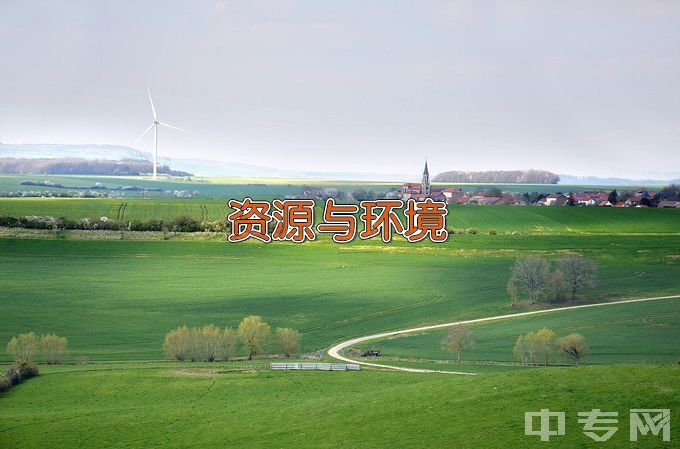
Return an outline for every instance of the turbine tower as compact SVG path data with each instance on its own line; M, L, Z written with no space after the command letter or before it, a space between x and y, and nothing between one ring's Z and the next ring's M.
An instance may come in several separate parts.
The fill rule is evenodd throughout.
M147 133L153 129L154 133L154 142L153 165L153 179L156 180L157 178L158 142L158 126L164 126L168 128L174 129L188 133L189 131L183 129L169 124L158 121L156 112L149 88L147 86L147 91L152 111L153 117L153 121L149 127L136 139L132 145L133 146L143 138Z

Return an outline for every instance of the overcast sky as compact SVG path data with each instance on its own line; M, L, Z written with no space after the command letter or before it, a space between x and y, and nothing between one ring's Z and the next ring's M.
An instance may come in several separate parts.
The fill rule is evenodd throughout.
M152 119L145 88L150 85L160 120L191 130L191 134L161 129L158 151L162 156L213 159L292 169L407 173L420 171L427 156L432 173L446 170L538 168L578 175L642 177L680 175L680 1L655 0L569 1L400 1L238 0L216 1L62 1L0 0L0 141L7 143L91 143L130 145ZM137 147L150 151L153 139L147 137Z

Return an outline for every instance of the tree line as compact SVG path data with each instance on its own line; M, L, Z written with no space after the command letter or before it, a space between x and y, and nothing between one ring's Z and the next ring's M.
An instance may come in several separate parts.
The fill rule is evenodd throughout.
M562 355L571 360L578 366L579 362L589 353L585 338L582 334L575 333L559 338L554 331L545 327L535 332L530 332L517 338L513 351L516 358L525 366L542 364L548 366L550 356L555 350L559 350ZM453 352L456 356L456 361L460 364L464 350L473 350L476 346L472 331L466 325L458 324L451 327L440 343L441 349L448 352Z
M62 358L68 346L68 342L66 338L51 334L39 336L33 332L29 332L13 337L8 343L6 349L7 353L13 357L14 365L8 368L3 375L0 375L0 392L4 392L16 385L39 374L38 369L34 362L36 356L41 356L46 363L51 364L62 363Z
M258 316L252 315L243 318L236 330L230 327L222 329L214 325L207 325L200 327L193 327L181 326L168 332L165 337L163 346L166 354L170 359L181 361L206 361L211 362L219 360L227 361L234 357L240 344L247 351L249 360L262 352L271 339L271 327ZM301 335L298 331L288 328L277 328L274 336L276 345L281 354L288 357L300 351Z

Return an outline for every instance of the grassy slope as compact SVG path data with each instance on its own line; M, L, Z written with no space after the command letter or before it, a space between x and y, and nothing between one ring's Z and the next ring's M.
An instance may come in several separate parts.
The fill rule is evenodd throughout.
M0 396L0 447L120 447L373 448L455 447L460 448L511 448L534 447L541 444L538 437L524 436L524 412L546 408L567 413L566 436L552 438L550 447L646 448L663 447L660 437L644 436L635 444L628 442L628 412L631 407L671 408L673 417L678 411L679 367L625 366L545 369L470 377L379 372L341 373L239 373L188 375L169 369L135 369L44 374ZM586 437L577 421L577 412L593 408L619 412L619 430L608 442L598 443ZM680 437L678 425L671 425L672 441Z
M680 339L680 299L669 299L650 302L613 305L604 309L598 308L583 309L536 316L522 317L470 326L476 342L476 350L466 352L465 360L502 361L514 361L512 350L516 337L547 326L561 336L576 332L585 336L590 345L590 354L584 362L597 364L620 363L673 363L680 360L680 349L677 344ZM365 344L366 347L379 347L383 356L392 357L449 360L453 355L440 349L440 341L448 330L442 330L405 337L401 337ZM552 362L565 361L557 356L553 356ZM459 365L453 364L447 368L456 369Z
M614 236L453 236L446 245L361 242L343 246L323 241L296 246L291 244L229 244L222 242L139 242L0 239L0 271L3 275L3 293L0 304L3 314L0 342L6 342L11 336L25 331L54 332L69 337L73 356L86 356L93 359L152 359L162 357L161 344L164 332L179 325L215 324L236 326L240 318L248 314L260 314L274 326L285 326L302 330L304 350L314 350L344 338L407 326L512 312L504 289L512 262L520 255L539 253L552 257L573 249L596 259L600 265L600 285L592 292L605 299L678 292L679 236L618 237Z

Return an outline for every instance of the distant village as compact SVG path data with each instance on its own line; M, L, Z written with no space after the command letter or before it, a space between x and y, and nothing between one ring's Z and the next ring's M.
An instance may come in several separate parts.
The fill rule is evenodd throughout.
M677 197L677 186L671 186L669 196L645 189L640 189L617 192L618 190L543 194L535 192L531 193L521 193L505 192L497 188L491 188L484 192L465 192L460 188L454 187L437 190L432 190L428 166L426 161L421 183L404 183L399 193L390 195L405 200L412 198L419 200L430 198L436 201L443 201L449 204L463 205L472 204L489 206L494 205L527 205L550 206L585 206L608 207L647 207L680 208L680 202ZM676 199L665 199L666 196Z

